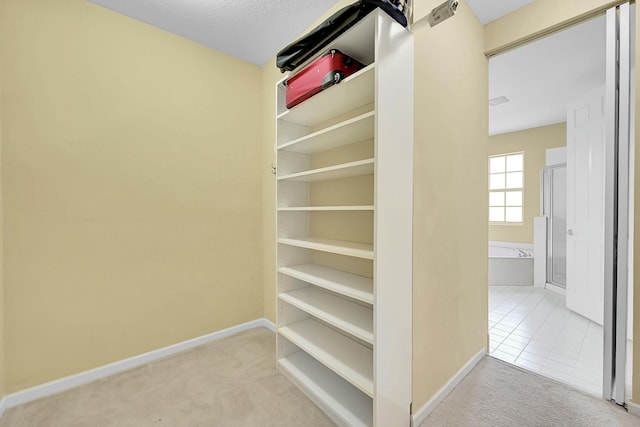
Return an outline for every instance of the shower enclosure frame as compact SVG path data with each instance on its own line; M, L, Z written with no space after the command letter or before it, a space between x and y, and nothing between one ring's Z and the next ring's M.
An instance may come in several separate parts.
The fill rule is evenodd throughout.
M540 199L541 215L547 217L546 238L546 270L545 274L546 286L550 285L564 292L566 289L566 250L565 253L565 283L560 283L554 279L554 217L553 213L554 209L554 199L553 194L554 190L553 181L553 172L562 169L566 170L566 162L546 166L541 169L540 184ZM562 235L565 236L566 230L566 217L565 219L565 226ZM566 187L564 197L566 205ZM566 206L565 208L565 217L566 215ZM565 247L566 245L566 236L565 238Z

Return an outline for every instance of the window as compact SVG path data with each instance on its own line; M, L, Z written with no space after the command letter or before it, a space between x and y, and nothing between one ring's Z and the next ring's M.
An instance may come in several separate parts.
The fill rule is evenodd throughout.
M524 152L489 157L489 221L492 223L523 223L523 196L524 174Z

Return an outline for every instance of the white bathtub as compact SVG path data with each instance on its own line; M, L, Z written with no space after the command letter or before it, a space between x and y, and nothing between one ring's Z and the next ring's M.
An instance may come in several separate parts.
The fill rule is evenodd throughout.
M488 251L489 256L488 263L488 267L489 285L509 285L532 286L534 279L534 260L533 245L504 242L490 241Z

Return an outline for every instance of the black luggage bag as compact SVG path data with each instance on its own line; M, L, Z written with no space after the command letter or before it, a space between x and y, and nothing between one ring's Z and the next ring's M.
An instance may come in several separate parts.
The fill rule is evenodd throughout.
M375 9L379 7L406 28L408 22L405 14L406 2L399 0L358 0L357 2L341 9L300 39L293 42L277 53L276 66L283 72L293 70L320 51L331 42L366 16Z

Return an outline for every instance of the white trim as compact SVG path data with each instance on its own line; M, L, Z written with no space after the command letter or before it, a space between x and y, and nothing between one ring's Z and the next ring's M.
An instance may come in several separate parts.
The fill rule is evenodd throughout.
M627 409L630 414L640 417L640 404L638 404L630 401L628 402L627 403Z
M548 282L547 282L545 286L545 289L547 289L553 292L561 295L566 296L566 289Z
M566 146L562 147L559 147L546 149L546 166L555 166L559 165L566 164L567 161Z
M3 415L7 406L6 401L6 397L2 397L0 400L0 418Z
M483 358L486 354L486 349L481 349L452 377L449 380L427 403L412 415L411 422L411 427L419 426L438 405L444 400L465 377Z
M504 241L489 241L487 246L504 247L509 248L524 249L533 251L534 249L534 244L532 243L507 242Z
M5 396L0 402L0 415L3 408L10 408L54 394L103 378L135 368L165 357L169 356L248 330L263 327L275 332L275 325L265 318L255 320L169 346L83 372L69 376Z
M270 330L275 333L276 331L276 327L274 323L268 319L266 318L262 318L257 320L259 322L261 322L261 327L264 327Z

